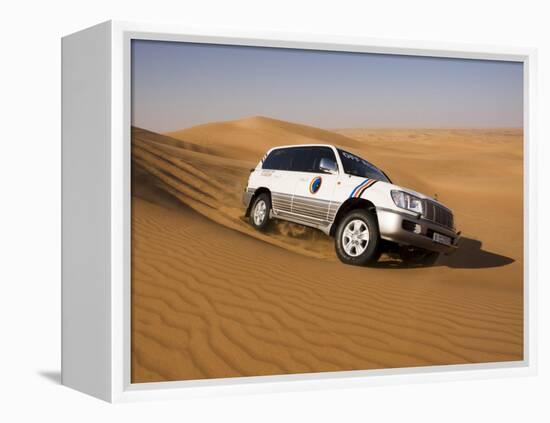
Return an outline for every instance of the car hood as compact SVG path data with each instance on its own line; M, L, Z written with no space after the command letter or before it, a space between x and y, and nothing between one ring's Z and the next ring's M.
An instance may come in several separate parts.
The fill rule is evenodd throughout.
M383 181L378 181L376 185L382 186L389 191L394 190L399 190L407 193L417 197L421 199L430 200L441 205L446 208L449 208L433 197L427 195L409 188L408 188L391 183ZM359 177L352 175L351 178L358 184L365 180L365 178Z

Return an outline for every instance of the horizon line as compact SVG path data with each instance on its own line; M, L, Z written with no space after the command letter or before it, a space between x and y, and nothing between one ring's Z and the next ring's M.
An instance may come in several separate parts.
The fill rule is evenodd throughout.
M182 131L206 125L229 123L257 119L263 119L304 126L329 131L356 130L440 130L524 130L524 126L369 126L343 127L323 127L315 126L311 124L302 122L285 120L261 115L252 115L241 118L224 120L218 120L210 121L186 127L180 127L177 129L160 131L131 123L131 127L143 129L160 134L165 134Z

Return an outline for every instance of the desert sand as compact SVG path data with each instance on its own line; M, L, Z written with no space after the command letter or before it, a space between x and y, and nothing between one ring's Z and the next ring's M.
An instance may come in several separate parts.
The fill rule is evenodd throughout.
M235 121L206 124L167 134L132 128L132 383L146 382L454 364L514 361L523 359L523 133L517 129L474 130L432 129L425 130L355 129L324 130L262 117L254 117ZM316 142L333 143L357 153L382 168L398 184L435 196L454 210L456 223L464 238L457 253L428 268L406 268L395 258L385 256L377 266L366 268L347 266L336 260L332 240L319 232L279 221L265 234L254 231L243 218L241 195L249 173L268 148L278 145Z

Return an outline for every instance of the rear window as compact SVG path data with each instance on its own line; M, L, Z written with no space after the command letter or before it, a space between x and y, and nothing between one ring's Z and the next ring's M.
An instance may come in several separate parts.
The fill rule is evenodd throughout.
M282 170L290 170L292 158L289 149L278 149L272 151L264 161L262 167L263 169Z

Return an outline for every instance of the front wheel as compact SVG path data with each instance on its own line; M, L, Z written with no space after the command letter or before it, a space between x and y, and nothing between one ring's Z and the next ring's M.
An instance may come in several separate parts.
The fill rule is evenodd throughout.
M269 195L264 192L257 197L255 199L250 212L249 219L250 224L254 227L259 230L264 230L268 224L270 217L271 203Z
M344 263L354 265L365 265L376 262L380 255L380 239L378 226L376 218L373 214L365 210L354 210L344 217L338 226L336 233L335 246L337 257Z

